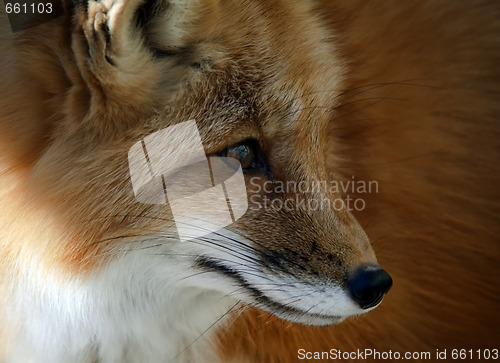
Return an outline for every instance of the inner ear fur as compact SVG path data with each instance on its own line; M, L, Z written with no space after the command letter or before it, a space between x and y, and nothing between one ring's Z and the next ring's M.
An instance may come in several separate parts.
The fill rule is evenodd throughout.
M145 113L153 108L158 91L159 83L168 71L169 63L155 59L155 48L174 52L178 49L197 41L215 27L218 17L218 4L216 0L179 0L148 2L141 0L92 0L83 6L76 6L74 16L73 49L81 74L90 92L89 119L110 124L127 122L121 119L126 112L128 120L132 121L138 117L144 117Z

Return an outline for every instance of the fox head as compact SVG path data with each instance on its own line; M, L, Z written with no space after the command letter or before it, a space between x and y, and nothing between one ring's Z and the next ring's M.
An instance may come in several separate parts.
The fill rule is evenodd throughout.
M335 38L322 27L323 20L313 14L313 2L188 0L184 1L84 0L65 6L69 16L26 32L13 41L18 53L18 68L32 81L31 100L19 103L29 110L36 103L37 112L24 111L35 118L8 128L16 138L9 154L21 171L23 202L16 202L17 210L24 212L23 245L9 244L10 261L23 258L18 278L25 282L13 289L20 300L60 299L47 314L40 303L37 312L48 322L64 308L72 311L57 327L115 341L117 337L146 336L148 329L178 329L187 319L201 331L218 316L240 301L294 322L327 326L376 307L393 282L379 266L367 236L347 208L332 208L339 195L316 184L329 178L324 159L329 129L343 121L334 119L346 69L335 48ZM137 201L131 180L128 153L133 146L153 133L194 119L206 156L236 158L247 187L248 211L235 222L215 232L180 242L170 204L148 204ZM161 156L168 160L182 160L192 151L182 134L168 139L171 154ZM200 221L215 213L210 202L194 200L194 212ZM303 187L279 191L271 186L278 183ZM121 327L112 334L103 327L108 324ZM88 315L97 315L99 324L86 321ZM311 208L311 201L321 202L322 208ZM157 322L166 328L151 328Z

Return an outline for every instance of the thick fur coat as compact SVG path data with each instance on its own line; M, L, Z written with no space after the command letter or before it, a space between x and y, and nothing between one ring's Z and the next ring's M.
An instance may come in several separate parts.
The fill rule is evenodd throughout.
M317 351L366 349L406 352L461 348L499 348L500 208L499 176L500 136L500 6L494 1L365 2L361 1L171 1L147 5L140 1L65 2L65 15L38 27L12 35L5 14L1 14L0 63L1 242L0 277L0 361L4 362L127 362L191 361L298 362L298 350ZM315 179L378 181L378 193L361 194L367 208L353 213L251 213L221 235L232 255L207 243L174 245L171 213L162 207L137 205L130 187L126 155L132 144L156 130L187 119L197 119L207 155L249 138L258 140L277 179L310 182ZM332 327L307 327L334 323L361 312L340 287L347 273L358 265L378 261L393 277L394 287L377 310ZM233 272L242 266L241 255L266 267L255 276L242 269L243 280L258 286L269 278L282 289L272 296L292 303L273 308L208 267L206 258L224 261ZM294 257L299 262L283 268ZM303 306L305 314L295 314Z

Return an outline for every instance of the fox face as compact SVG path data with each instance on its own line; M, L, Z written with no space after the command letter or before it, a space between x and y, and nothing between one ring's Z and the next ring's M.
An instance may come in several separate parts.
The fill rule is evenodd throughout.
M290 321L310 325L331 325L376 307L393 282L379 266L367 236L348 210L331 206L340 195L314 186L329 178L324 161L328 130L334 119L345 71L330 38L309 2L292 3L285 1L217 1L205 0L145 2L134 0L67 3L73 16L54 25L63 36L40 40L40 34L26 34L19 47L38 58L40 43L53 44L49 63L60 65L55 96L45 109L52 117L43 134L43 147L23 174L24 202L14 208L30 211L24 221L34 231L43 225L43 233L26 232L24 248L10 243L7 254L21 256L25 261L11 293L20 303L15 312L21 344L13 343L13 357L49 357L53 361L98 358L103 361L158 361L179 356L191 342L220 317L242 304L255 306ZM141 204L134 196L127 156L132 146L153 133L189 120L195 120L206 155L236 159L244 175L248 198L248 210L240 219L220 230L180 243L170 205ZM175 146L175 155L164 155L165 159L182 159L191 152L183 136L167 140ZM196 219L209 218L214 212L212 204L195 200ZM278 183L303 186L308 192L267 188ZM268 207L256 202L264 198L274 202ZM311 208L311 202L322 201L323 208ZM55 336L68 342L61 349ZM25 67L37 68L24 59Z

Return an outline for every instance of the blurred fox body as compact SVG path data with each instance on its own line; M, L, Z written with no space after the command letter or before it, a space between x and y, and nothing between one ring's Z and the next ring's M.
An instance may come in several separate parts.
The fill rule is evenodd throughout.
M0 303L0 362L80 362L243 361L290 362L298 359L297 350L318 351L372 347L389 350L425 350L438 343L438 347L485 347L498 341L496 266L498 258L498 170L494 167L498 154L498 39L500 30L498 5L481 2L451 8L446 2L377 4L301 1L225 1L207 0L142 2L140 0L65 3L67 15L23 33L2 35L0 55L2 97L0 104L1 200L5 213L1 216ZM195 118L207 154L221 154L235 146L249 151L241 162L252 185L276 181L312 184L319 180L350 178L377 181L381 192L364 196L367 209L358 215L380 250L381 263L396 277L395 295L368 317L330 328L309 328L293 324L330 325L372 309L380 299L364 303L353 297L352 274L365 266L379 266L366 234L348 210L307 210L297 204L288 210L250 209L241 220L213 235L179 244L171 212L166 206L137 203L129 180L127 154L133 144L155 131ZM253 305L223 329L213 324L241 310L241 303ZM319 191L301 198L337 199L336 193ZM188 153L181 138L174 140L179 158ZM200 202L198 214L209 216L211 207ZM266 321L269 313L291 322ZM476 337L479 326L485 334L480 342Z

